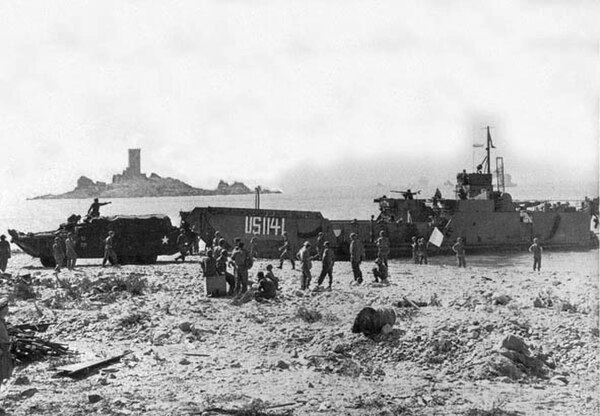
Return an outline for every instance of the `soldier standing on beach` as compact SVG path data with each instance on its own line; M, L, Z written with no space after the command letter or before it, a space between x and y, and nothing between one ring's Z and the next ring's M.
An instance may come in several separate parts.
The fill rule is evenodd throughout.
M292 269L295 270L295 264L292 252L291 244L288 237L287 232L284 231L282 235L283 237L283 243L279 250L281 252L280 259L280 263L278 267L280 270L282 267L285 259L289 259L292 265Z
M65 255L60 238L58 236L54 238L54 243L52 247L54 260L55 260L55 272L60 272L62 266L65 258Z
M363 281L363 277L362 272L360 269L360 265L364 257L364 248L356 233L352 233L350 236L351 240L349 249L350 253L350 258L354 279L357 284L361 284Z
M227 271L228 256L228 252L224 248L225 240L221 238L222 244L217 248L221 248L218 253L218 255L214 255L216 262L216 270L219 276L224 276L226 281L229 286L228 294L233 295L235 288L235 276Z
M537 271L540 271L541 267L542 256L542 252L543 250L539 242L538 238L534 238L533 240L533 244L529 247L529 252L533 253L533 270L535 271L537 265Z
M332 274L333 268L335 261L335 257L333 251L330 247L330 243L326 240L323 245L324 249L322 255L322 269L318 279L318 286L321 286L325 278L325 276L329 276L329 284L327 289L330 290L332 289Z
M68 270L74 270L77 259L77 253L75 249L76 242L72 232L69 232L66 240L65 241L66 250L67 266Z
M419 264L418 255L417 256L418 248L418 243L416 235L415 237L414 235L411 239L412 259L414 264Z
M388 258L390 251L390 246L389 239L385 236L385 232L383 230L379 232L379 237L376 241L377 248L378 250L377 257L380 258L387 268L388 266Z
M0 385L6 380L11 377L13 370L13 362L11 352L11 344L5 321L9 311L8 306L8 298L5 297L0 300Z
M424 237L422 237L418 239L417 244L417 252L418 264L428 264L428 259L427 246L428 242L426 242Z
M319 232L316 241L316 248L317 252L316 259L318 260L322 260L324 249L324 242L325 242L324 238L324 234L323 232Z
M104 255L102 263L102 267L105 267L107 262L109 262L114 265L117 265L117 258L116 254L114 250L114 237L115 233L112 230L108 232L108 236L104 241L105 250L104 248Z
M310 244L307 240L299 251L297 255L301 263L302 276L301 279L301 290L305 290L309 289L310 283L312 278L311 273L312 264L310 252Z
M453 245L452 250L456 253L457 263L458 267L466 267L465 250L465 248L462 237L458 237L457 242Z
M175 258L175 261L181 259L182 262L184 262L188 249L188 243L186 234L184 229L181 229L179 234L177 238L177 244L180 254L179 256Z
M6 242L6 237L3 233L3 235L0 235L0 271L5 272L7 267L8 260L11 256L11 251L10 244L7 240Z
M249 254L245 248L244 250L244 243L238 240L236 246L234 249L231 256L231 263L233 264L235 272L235 286L234 293L235 295L242 294L246 292L248 287L248 270L247 265Z
M219 231L215 231L213 240L212 241L212 246L211 246L213 249L218 246L220 242L222 239L221 235ZM223 240L224 242L224 239Z

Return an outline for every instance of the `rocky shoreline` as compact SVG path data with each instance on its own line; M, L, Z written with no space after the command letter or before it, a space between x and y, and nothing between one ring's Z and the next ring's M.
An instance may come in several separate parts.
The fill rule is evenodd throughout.
M508 267L495 269L472 266L462 270L446 264L419 266L398 259L390 262L391 286L369 283L353 287L349 262L335 264L333 292L298 292L300 273L285 266L275 274L281 277L282 290L277 300L266 303L249 302L237 305L227 298L206 298L197 255L180 264L164 257L159 265L100 268L98 260L84 260L75 272L62 272L58 282L51 270L38 267L36 259L16 253L8 264L13 277L4 277L2 290L12 298L9 323L53 321L45 336L66 344L77 354L39 361L17 369L2 391L4 410L11 415L101 414L106 415L213 415L220 414L273 415L447 415L598 414L598 280L593 270L544 271L540 273ZM364 307L393 308L398 318L391 332L370 337L350 332L354 316ZM55 377L57 366L114 355L126 351L132 352L117 362L80 379ZM32 299L24 300L15 290L16 275L30 274ZM257 260L250 275L266 268L267 260ZM124 289L113 284L116 280L134 282ZM365 263L362 268L366 276L372 264ZM313 275L321 268L315 261Z
M149 177L142 176L108 184L100 181L96 182L84 176L80 177L77 182L77 186L71 191L61 194L48 194L34 197L29 199L79 199L102 198L127 198L150 197L189 196L234 195L252 194L256 192L240 182L227 183L221 180L216 189L210 190L193 187L182 181L168 177L163 178L153 172ZM265 189L261 189L261 193L281 193L281 191Z

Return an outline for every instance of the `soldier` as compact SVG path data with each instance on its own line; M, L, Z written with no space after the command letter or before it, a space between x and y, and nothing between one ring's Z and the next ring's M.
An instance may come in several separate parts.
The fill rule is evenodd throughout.
M212 277L217 276L217 264L215 259L213 256L213 252L210 248L206 253L206 257L201 260L200 264L204 277Z
M355 232L350 235L351 240L349 249L350 253L350 258L354 279L357 284L361 284L363 281L362 271L360 269L360 265L364 257L364 249L362 243Z
M235 275L235 287L234 291L236 295L246 293L248 286L248 270L247 265L249 254L245 248L244 250L244 242L238 241L236 246L232 252L230 264L234 265Z
M66 250L67 266L68 270L74 270L77 258L77 253L75 249L76 241L75 243L75 238L72 232L69 232L66 240L65 241Z
M11 256L11 251L10 244L7 240L6 242L6 237L3 233L3 235L0 235L0 271L5 272L7 267L8 260Z
M249 254L248 269L252 268L254 261L258 256L258 253L256 247L257 238L253 236L250 240L249 248L248 250Z
M225 239L223 239L221 238L218 242L218 244L217 245L212 247L214 256L217 260L221 254L221 252L226 250L225 247L225 243L226 243Z
M102 267L106 267L106 263L110 261L113 265L117 266L117 258L116 254L114 250L114 235L116 234L112 230L108 232L108 236L104 241L104 255L102 263Z
M262 271L257 272L257 290L255 293L255 300L260 301L268 299L272 299L276 297L276 283L268 277L264 275Z
M416 236L412 236L411 239L412 259L414 264L418 264L419 263L418 258L417 251L418 253L418 243L417 238Z
M0 300L0 384L11 377L13 370L13 363L11 353L11 344L7 329L5 320L9 312L8 305L8 298L5 297Z
M188 246L187 237L184 229L181 229L179 234L177 238L177 244L180 254L179 256L175 258L175 261L181 259L182 262L184 262L188 250Z
M389 239L385 236L385 232L383 230L379 232L379 237L376 241L377 248L378 250L377 257L381 259L387 268L388 266L388 257L390 252Z
M312 267L311 256L309 251L310 245L309 241L305 241L302 247L297 254L297 256L301 264L302 275L301 280L301 290L305 290L309 289L310 284L312 276L310 271Z
M387 283L388 275L388 268L380 257L375 260L375 266L372 270L375 280L376 283L380 282L383 283Z
M266 268L267 271L266 276L267 277L276 283L276 290L279 290L279 278L276 277L273 272L273 266L270 264L268 264Z
M227 271L228 253L225 249L222 249L216 257L216 269L219 276L224 276L226 281L229 286L228 294L233 295L235 287L235 276ZM225 241L224 239L220 239L222 240L224 245Z
M316 249L317 253L316 258L318 260L322 260L323 253L324 249L324 242L325 242L324 238L324 234L323 232L319 232L316 241Z
M533 270L535 271L537 265L537 271L540 271L541 268L542 254L543 249L542 248L538 241L539 241L537 237L533 239L533 244L528 248L529 252L533 253Z
M324 249L322 255L322 269L318 279L318 286L321 286L324 280L327 275L329 276L329 284L327 289L330 290L332 289L332 274L333 268L335 261L335 257L333 251L330 247L330 243L326 240L323 245Z
M89 218L95 218L100 216L100 212L99 211L100 207L106 205L111 204L111 202L108 202L100 203L98 199L99 198L95 198L89 209L87 214Z
M58 236L54 238L54 242L52 247L54 260L55 260L55 271L56 273L60 272L63 263L65 258L65 254L59 237Z
M465 250L463 239L462 237L458 237L457 242L453 245L452 250L456 253L457 263L458 267L466 267Z
M283 263L285 259L289 259L292 265L292 269L295 270L295 266L294 257L293 257L291 244L289 240L287 232L284 231L282 235L283 237L283 243L281 247L278 248L281 253L280 258L280 263L278 267L280 269L282 269Z
M219 244L222 239L221 235L219 231L215 231L214 238L213 238L211 247L214 249L215 247L219 245ZM224 239L223 240L224 242Z
M418 239L417 244L417 252L418 264L428 264L428 259L427 248L428 242L426 242L424 237L422 237Z

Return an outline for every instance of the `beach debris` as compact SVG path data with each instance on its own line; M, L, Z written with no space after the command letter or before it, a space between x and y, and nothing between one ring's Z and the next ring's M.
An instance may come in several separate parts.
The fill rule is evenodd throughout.
M308 323L314 323L322 319L322 314L316 309L312 308L308 308L304 306L299 306L296 311L296 316L300 318L304 321Z
M91 404L93 404L103 400L103 397L97 394L89 394L88 397L88 402Z
M129 350L124 353L106 358L101 359L92 361L85 363L81 363L73 364L56 368L57 372L58 370L57 376L67 376L73 378L81 377L88 374L92 371L99 368L118 362L121 358L131 353Z
M369 307L364 307L358 314L355 319L352 329L352 333L362 333L365 335L372 335L381 333L385 325L393 326L396 320L396 314L394 310L390 308L380 309L376 309Z
M493 305L507 305L512 299L510 296L506 295L495 295L492 300Z
M45 332L52 323L41 323L37 324L23 324L9 327L8 332L12 340L11 349L11 353L16 361L21 364L33 362L51 356L61 356L69 353L68 346L62 344L49 341L35 335L35 332Z
M428 303L423 301L414 301L410 300L403 296L401 301L396 302L393 306L401 308L406 308L410 307L418 309L421 307L425 307L428 306Z

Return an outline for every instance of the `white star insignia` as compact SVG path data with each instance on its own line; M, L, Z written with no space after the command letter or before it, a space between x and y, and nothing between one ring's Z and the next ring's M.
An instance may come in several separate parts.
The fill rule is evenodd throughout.
M162 239L162 244L164 245L168 244L169 240L167 236L165 235Z

